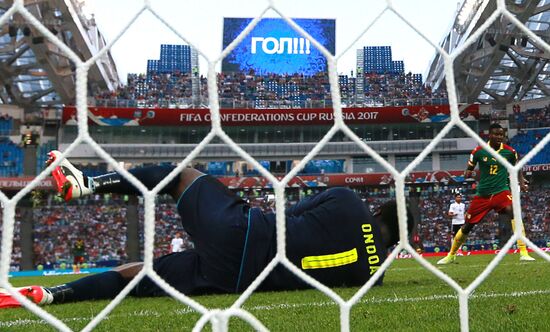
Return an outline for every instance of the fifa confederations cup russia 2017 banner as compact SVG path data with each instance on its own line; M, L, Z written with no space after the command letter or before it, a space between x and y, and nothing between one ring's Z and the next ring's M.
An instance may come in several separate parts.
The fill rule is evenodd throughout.
M178 109L144 108L89 107L87 111L88 121L90 125L111 126L209 126L211 122L211 115L209 109ZM222 125L229 126L293 125L329 125L334 122L333 108L315 108L313 109L224 109L220 110ZM450 120L450 105L426 105L424 106L399 106L352 108L343 108L342 112L345 123L352 124L407 123L430 122L445 122ZM479 118L479 105L459 105L459 115L464 120L475 120ZM67 125L77 125L76 116L77 112L75 106L66 106L63 111L63 123Z

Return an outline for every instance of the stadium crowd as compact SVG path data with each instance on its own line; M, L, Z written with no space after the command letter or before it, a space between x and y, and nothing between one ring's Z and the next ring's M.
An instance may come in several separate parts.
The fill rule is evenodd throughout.
M510 122L512 128L518 128L517 134L510 138L510 143L517 151L521 155L525 155L535 147L546 135L550 133L550 104L540 108L529 108L525 110L520 110L519 104L513 107L513 114L511 115ZM550 163L550 145L547 144L542 150L529 161L529 164L546 164Z
M521 111L519 105L513 108L513 113L510 120L513 128L523 129L530 128L539 128L550 127L550 104L544 107L540 108L534 108Z
M182 229L180 218L176 211L175 204L171 202L159 202L156 207L155 216L155 238L154 257L158 257L166 254L170 252L170 243L176 233L180 232L182 235L183 243L182 247L185 249L193 248L193 244L186 232ZM140 229L139 236L141 252L141 257L143 257L143 253L144 233L143 229L144 223L144 212L142 203L139 207L139 221Z
M423 84L413 79L413 75L411 73L395 75L389 75L369 73L365 75L365 100L380 101L374 103L377 104L387 105L387 103L382 101L394 100L394 105L409 105L430 104L430 102L424 103L418 103L418 101L430 101L434 104L439 104L448 103L448 97L446 91L433 91L429 85Z
M530 152L546 135L550 133L550 129L545 129L520 130L515 136L511 138L510 143L516 150L520 156L523 156ZM546 164L550 163L550 144L547 144L544 148L529 161L529 164Z
M33 209L34 226L33 236L34 266L42 265L45 269L63 266L70 267L73 261L72 245L79 239L83 239L85 246L85 261L91 266L111 266L129 260L126 252L127 232L126 222L127 208L127 197L95 196L85 200L77 200L74 204L68 205L50 197L48 203ZM420 221L416 227L425 251L447 251L451 242L450 232L451 220L446 216L453 194L451 187L440 187L435 190L421 192L420 203ZM550 193L550 188L539 188L522 197L523 218L528 238L540 247L548 247L550 240L550 206L546 203ZM169 253L169 244L177 231L183 234L184 248L192 248L193 244L182 228L173 203L159 199L156 209L155 220L155 257ZM492 213L470 235L465 245L471 249L495 249L501 247L507 240L511 233L510 225L500 225L496 214ZM362 188L357 190L373 211L392 196L394 192L386 188ZM250 190L237 191L238 195L249 201L253 206L268 210L274 209L274 201L268 197L272 190ZM20 238L20 228L21 216L18 212L16 219L14 245L11 265L13 270L18 270L21 259ZM299 190L295 187L288 196L287 205L293 205L302 197L314 194L323 188ZM143 208L141 203L139 210L140 239L140 247L143 251ZM472 195L465 194L467 206Z
M191 74L176 72L171 74L154 75L148 76L144 74L129 74L127 80L127 84L120 86L114 91L103 91L95 94L94 99L97 106L123 106L134 107L139 105L155 107L167 107L174 105L185 103L191 96ZM204 86L206 89L206 80L201 77Z
M0 177L9 177L21 175L23 171L23 151L21 147L9 139L6 135L5 137L0 137Z
M330 87L327 72L309 76L301 74L267 75L257 75L253 71L247 72L218 73L218 91L222 108L284 108L331 107ZM188 73L175 72L164 74L129 74L126 85L118 87L115 91L98 92L94 97L95 106L128 107L145 107L186 108L194 105L192 90L194 77ZM402 105L441 104L448 103L446 92L435 92L428 86L412 78L412 74L377 74L369 73L364 76L364 94L361 105ZM340 75L340 87L344 104L353 107L358 100L355 89L355 77ZM200 103L207 105L207 81L203 75L196 79L200 86Z
M33 228L33 248L35 265L42 265L47 268L64 262L70 265L72 261L72 244L78 239L84 239L87 261L99 262L104 261L124 261L128 258L125 251L126 241L126 207L122 204L106 203L101 199L89 199L82 205L67 205L57 202L51 205L36 207L33 211L34 223Z

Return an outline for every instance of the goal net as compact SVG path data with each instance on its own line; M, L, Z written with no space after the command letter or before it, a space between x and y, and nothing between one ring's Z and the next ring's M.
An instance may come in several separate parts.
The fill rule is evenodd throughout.
M403 170L399 171L349 128L344 120L338 81L337 65L341 55L334 55L282 11L275 0L266 2L264 9L217 58L209 58L197 48L199 54L208 60L208 80L209 108L211 115L211 130L186 158L180 162L175 170L153 189L149 190L128 172L91 137L88 128L87 90L88 74L92 65L107 53L143 11L148 11L186 42L186 32L176 30L156 12L151 1L145 1L142 8L128 23L118 36L91 58L83 60L28 11L23 0L16 0L0 19L0 26L4 27L14 14L21 15L25 20L59 48L76 66L76 101L78 128L78 138L62 153L65 158L80 144L88 144L100 157L137 187L143 193L145 214L144 268L124 289L118 296L88 323L84 330L92 330L124 299L135 285L147 275L171 296L202 315L193 329L199 331L207 324L212 324L213 331L227 331L230 317L238 317L247 322L256 330L267 330L263 323L242 306L278 263L283 265L313 287L324 293L339 306L341 331L350 331L350 311L372 287L394 261L399 252L406 251L426 269L449 285L458 295L461 331L469 331L469 300L472 294L495 268L518 239L522 240L539 255L550 263L550 257L521 233L521 210L518 173L527 162L543 149L550 139L549 134L515 165L511 165L503 157L496 153L460 118L459 113L453 66L456 59L470 45L480 38L483 33L494 21L504 19L516 26L530 39L550 54L550 46L525 26L507 8L504 0L498 0L496 10L461 46L448 53L439 45L432 43L393 6L392 1L388 0L383 12L392 12L430 44L444 60L446 84L450 103L450 120L421 153ZM180 293L158 276L152 268L154 243L155 198L159 191L185 167L189 165L210 142L216 137L225 143L241 157L252 165L273 184L276 202L277 254L256 279L229 308L212 310L207 308L190 297ZM347 301L334 291L306 274L290 262L286 255L285 238L285 187L298 172L322 150L338 131L345 135L385 169L395 180L400 232L400 241L378 271ZM269 11L279 15L313 47L319 50L327 59L334 121L332 127L318 143L289 173L279 180L233 140L225 131L221 121L216 66L241 42ZM471 284L464 288L417 253L409 243L406 225L406 206L405 179L450 131L454 127L458 127L493 155L509 171L516 227L514 234L486 268ZM0 191L0 198L3 208L3 226L0 268L0 286L6 289L28 309L62 332L71 330L64 322L31 302L18 293L8 280L8 276L13 243L16 204L52 172L62 159L58 159L43 171L27 186L10 199ZM373 21L361 31L357 39L371 28ZM345 48L344 52L349 51L353 44Z

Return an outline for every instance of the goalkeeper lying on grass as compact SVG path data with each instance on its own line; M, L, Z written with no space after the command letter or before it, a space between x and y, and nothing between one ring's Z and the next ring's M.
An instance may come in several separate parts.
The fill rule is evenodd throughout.
M238 293L245 290L276 255L276 225L274 213L265 213L258 208L253 208L215 179L192 168L186 168L159 192L173 196L184 227L194 242L196 248L155 258L154 269L158 275L180 292L187 295L211 293ZM286 210L286 253L290 261L307 274L329 287L363 285L376 272L387 256L387 249L399 241L396 202L392 201L385 204L373 216L361 199L351 190L344 188L332 188L301 201ZM53 287L30 286L20 288L19 292L40 305L44 304L114 298L142 268L143 263L128 263L107 272L88 276L69 283ZM141 194L136 188L117 172L90 178L86 177L65 158L53 173L58 189L66 201L95 193ZM308 284L279 264L260 285L260 290L288 290L309 288ZM153 166L133 169L129 171L148 188L152 189L173 170L173 166ZM165 295L164 291L146 276L130 293L135 296L156 296ZM0 307L15 307L21 304L5 292L0 295ZM59 158L60 151L51 151L49 163ZM413 225L413 219L409 211L408 216L409 232Z

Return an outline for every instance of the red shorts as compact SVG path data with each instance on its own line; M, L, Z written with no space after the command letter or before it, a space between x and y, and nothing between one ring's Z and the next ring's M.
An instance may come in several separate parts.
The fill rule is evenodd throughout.
M73 264L81 264L85 262L84 257L85 256L74 256Z
M506 190L499 193L489 196L481 197L483 196L475 196L471 202L465 217L465 221L470 224L475 224L480 222L486 215L489 211L494 210L499 212L508 206L512 205L512 196L510 190Z

